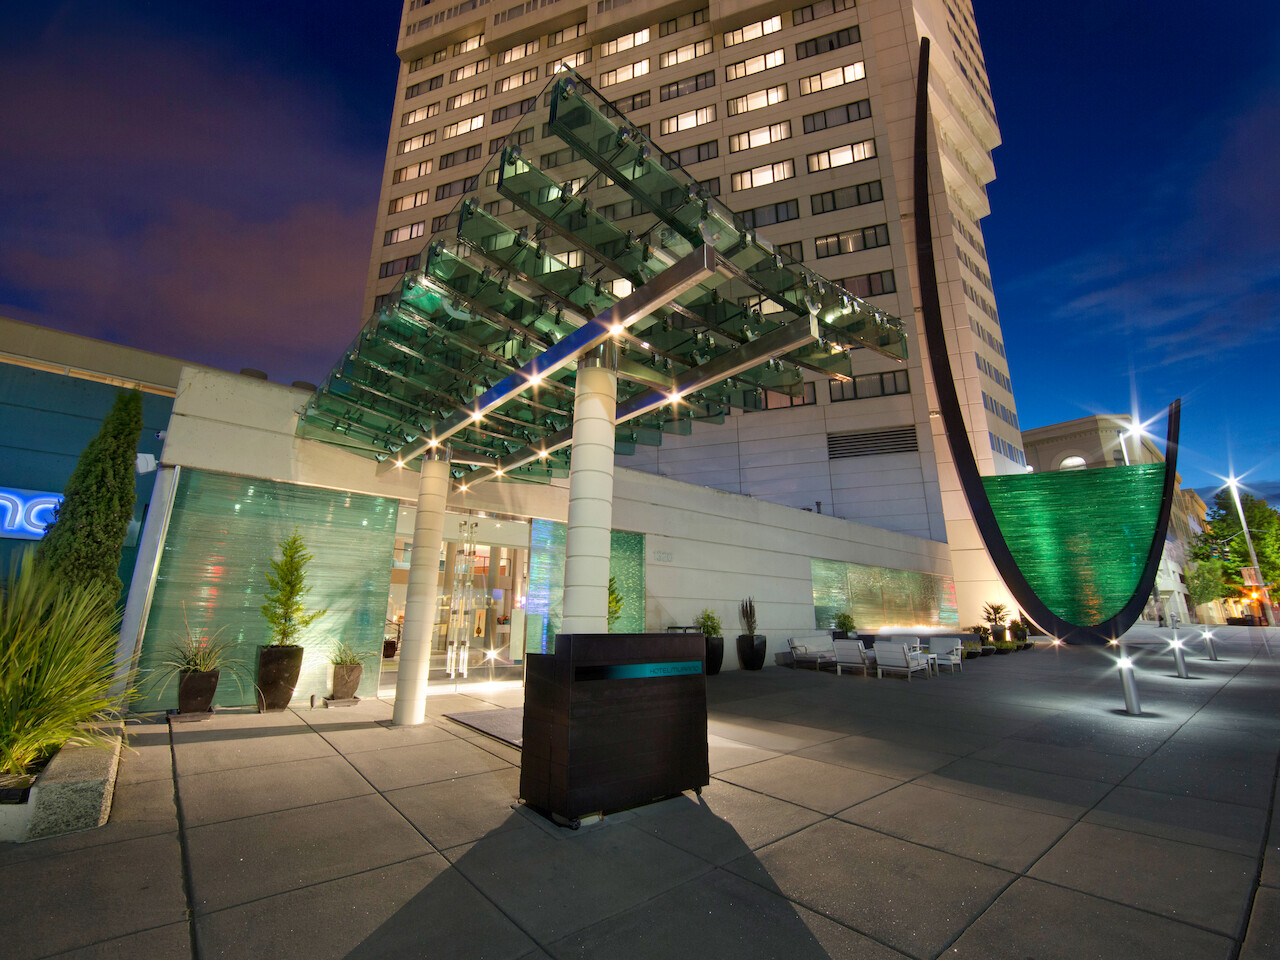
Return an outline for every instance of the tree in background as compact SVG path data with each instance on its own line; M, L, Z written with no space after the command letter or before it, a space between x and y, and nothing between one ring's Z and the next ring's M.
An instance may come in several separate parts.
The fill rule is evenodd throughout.
M1217 559L1207 559L1199 562L1194 570L1189 573L1187 579L1188 594L1192 606L1196 607L1228 596L1235 592L1225 579L1225 562Z
M266 602L260 609L271 630L270 644L276 646L297 646L299 636L312 623L327 613L327 609L309 612L305 609L304 598L313 588L306 584L306 567L314 556L306 552L304 540L295 528L294 533L280 543L281 559L271 559L271 571L265 575L272 590L265 595Z
M1246 539L1243 534L1239 516L1230 489L1223 489L1216 494L1206 516L1210 529L1196 537L1191 554L1196 561L1217 560L1222 562L1222 577L1231 589L1244 589L1240 569L1251 565ZM1240 500L1257 556L1262 578L1265 583L1273 584L1280 580L1280 513L1263 500L1241 492Z
M119 392L96 437L85 447L64 490L64 497L37 548L36 562L54 579L75 587L97 583L106 587L115 603L119 598L123 586L118 574L125 539L134 510L136 455L142 427L142 403L139 391Z

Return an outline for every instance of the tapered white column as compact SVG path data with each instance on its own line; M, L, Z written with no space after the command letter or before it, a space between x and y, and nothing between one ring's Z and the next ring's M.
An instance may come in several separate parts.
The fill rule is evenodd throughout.
M450 480L449 449L445 447L428 450L423 457L407 588L393 719L394 724L409 725L418 724L424 721L431 647L435 625L438 588L439 559L443 536L445 509Z
M609 565L614 471L614 449L617 395L616 352L610 343L578 361L575 397L565 566L562 633L607 633Z

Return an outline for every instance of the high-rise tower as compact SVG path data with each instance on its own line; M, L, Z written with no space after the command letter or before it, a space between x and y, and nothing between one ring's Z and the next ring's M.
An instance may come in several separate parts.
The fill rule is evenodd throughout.
M812 380L800 396L765 393L753 409L628 457L630 467L950 543L962 623L975 622L984 601L1007 599L971 522L943 436L914 318L918 300L911 207L916 57L922 35L935 43L930 72L932 194L944 318L974 450L987 473L1025 470L1016 411L981 229L999 136L970 0L823 0L796 6L734 0L531 0L507 6L507 0L406 0L397 51L401 61L365 303L366 315L414 268L424 243L468 192L505 139L535 148L539 132L521 123L561 62L575 69L723 202L743 215L778 248L909 324L912 354L905 366L866 350L853 358L853 381ZM556 157L538 157L541 169L554 169Z

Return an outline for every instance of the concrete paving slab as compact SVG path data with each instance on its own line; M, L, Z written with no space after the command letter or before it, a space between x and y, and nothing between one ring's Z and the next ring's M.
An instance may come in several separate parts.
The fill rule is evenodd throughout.
M541 830L508 830L444 852L458 871L478 887L513 922L540 943L550 943L658 896L713 868L704 861L626 824L608 821L555 836Z
M754 850L821 820L821 814L763 794L715 780L703 792L701 798L688 794L635 809L636 818L628 825L659 838L710 863L721 865L739 857L747 850Z
M1260 881L1263 885L1280 888L1280 793L1273 798L1270 833L1264 853Z
M348 759L380 792L408 786L451 779L477 773L508 768L511 764L468 742L454 738L447 741L432 743L422 743L373 751L364 751L349 755Z
M843 735L838 731L825 730L817 727L746 717L722 718L714 717L709 720L708 727L709 734L768 750L788 752L835 739Z
M915 780L920 785L1006 805L1018 806L1057 816L1079 818L1113 788L1104 782L963 758Z
M517 768L520 766L522 754L521 750L490 737L481 736L468 741L478 748Z
M334 749L346 755L367 751L424 743L447 742L456 738L456 733L440 725L449 721L428 721L418 725L406 726L392 725L389 719L371 720L354 719L341 724L332 723L314 728Z
M183 890L180 849L176 835L165 834L96 845L63 854L32 859L0 872L0 940L6 960L30 960L91 945L144 930L187 920Z
M292 712L269 714L217 714L210 720L197 723L175 724L172 731L175 766L181 776L334 755L337 751Z
M1184 796L1161 793L1121 786L1116 788L1084 817L1085 822L1218 849L1246 856L1255 857L1266 828L1266 812L1260 809Z
M711 734L708 739L710 771L712 775L781 755L778 751L764 749L721 737Z
M824 762L842 765L886 777L902 780L910 779L940 768L956 759L955 755L936 750L921 749L874 738L854 735L796 751L799 756Z
M520 818L512 817L512 805L518 801L519 769L508 768L427 784L413 786L385 792L385 798L439 850L471 842L504 829L527 827Z
M1280 955L1280 890L1266 887L1258 889L1246 934L1238 960L1273 960Z
M1175 739L1144 761L1124 781L1125 786L1178 795L1190 796L1265 809L1270 805L1276 766L1274 751L1245 749L1225 743L1212 748L1199 744L1182 744Z
M1078 960L1085 957L1121 960L1229 960L1236 943L1217 934L1102 899L1029 879L1019 879L946 951L947 960Z
M173 764L168 725L160 723L131 724L125 726L126 738L121 750L117 783L162 780L172 781Z
M1118 784L1142 762L1137 756L1102 753L1078 747L1062 746L1016 739L1007 739L999 744L973 754L971 758L1005 765Z
M221 910L198 918L195 925L203 958L252 956L258 960L418 960L428 955L435 960L486 958L517 960L536 946L436 853Z
M548 946L557 960L651 960L664 957L699 958L703 960L843 960L901 960L902 954L743 879L718 870L688 882L666 894Z
M727 865L726 869L854 929L911 956L932 960L974 920L1015 877L1010 873L834 820L826 820Z
M180 796L185 820L190 827L241 818L373 793L373 789L345 758L335 755L181 777Z
M828 814L832 814L897 786L903 781L843 766L792 755L786 755L720 773L718 779Z
M101 942L58 955L58 960L148 960L183 960L191 956L190 925L184 921Z
M1240 934L1256 867L1255 858L1081 822L1077 825L1029 871L1030 876L1236 937Z
M897 837L1015 872L1023 872L1073 826L1073 820L1036 812L1017 806L1007 806L932 789L912 783L904 785L838 814L841 820L862 825Z
M432 849L412 827L380 797L375 795L193 827L186 832L194 898L193 908L198 915L430 853Z
M177 823L172 781L158 780L116 784L110 821L102 827L26 843L0 844L0 869L29 860L53 856L138 838L165 834L177 836Z
M930 724L917 722L914 717L908 718L879 718L863 726L862 736L925 750L944 752L956 756L964 756L992 746L1006 738L1006 733L998 730L992 725L985 731L968 731L952 728L945 724Z

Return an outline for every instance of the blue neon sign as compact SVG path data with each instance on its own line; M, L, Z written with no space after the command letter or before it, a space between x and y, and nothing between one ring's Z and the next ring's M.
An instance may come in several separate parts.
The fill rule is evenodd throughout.
M36 540L44 536L46 526L53 520L54 511L63 500L63 496L57 493L0 487L0 538Z

